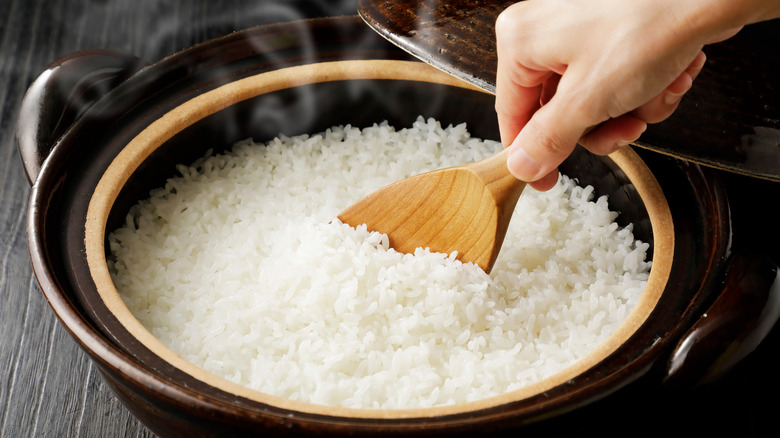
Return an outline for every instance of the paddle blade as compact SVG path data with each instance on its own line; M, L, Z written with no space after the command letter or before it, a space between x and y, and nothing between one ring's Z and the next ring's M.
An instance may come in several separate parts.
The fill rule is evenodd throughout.
M388 234L390 246L399 252L412 253L419 247L447 254L458 251L457 258L463 262L473 262L489 273L502 244L505 230L499 230L499 209L493 196L478 177L466 168L451 168L426 173L394 183L375 192L344 210L338 217L341 221L354 227L366 224L368 230Z

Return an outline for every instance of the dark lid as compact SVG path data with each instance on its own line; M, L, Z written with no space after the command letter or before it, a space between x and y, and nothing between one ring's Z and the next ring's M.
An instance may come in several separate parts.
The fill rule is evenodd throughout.
M746 26L736 37L705 48L708 59L707 64L675 113L664 122L650 126L635 145L704 165L761 178L780 181L780 49L780 19ZM495 92L496 60L494 25L497 15L516 0L455 0L446 2L403 0L390 1L360 0L359 15L376 31L395 44L424 61L490 92Z

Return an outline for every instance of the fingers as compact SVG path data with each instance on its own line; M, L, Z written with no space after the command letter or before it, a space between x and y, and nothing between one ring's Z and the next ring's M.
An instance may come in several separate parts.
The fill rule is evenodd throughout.
M634 116L649 123L658 123L668 118L677 108L684 94L690 90L694 81L701 71L706 61L706 57L703 52L699 52L697 56L686 69L674 81L655 97L632 112Z
M703 67L706 57L695 44L681 44L662 56L657 53L659 44L645 42L642 23L647 16L652 24L660 14L639 15L636 21L623 21L621 13L616 13L611 28L618 25L624 38L611 38L612 32L571 33L572 23L588 11L568 4L564 9L556 2L518 2L503 12L496 23L498 64L496 80L496 108L502 142L509 150L507 165L512 175L538 188L550 187L557 179L557 168L579 142L594 153L608 154L635 140L645 131L647 124L663 121L673 113ZM586 14L581 20L596 25L602 22L601 16L594 18ZM597 127L585 135L586 130L593 125ZM688 63L684 72L678 69ZM604 50L591 50L603 46Z
M510 172L518 179L529 182L539 181L547 177L557 169L557 167L572 151L585 130L590 123L577 117L581 113L572 110L577 107L567 100L568 94L559 87L557 92L547 104L538 109L528 121L511 144L507 160L507 166ZM543 181L549 183L549 179Z
M508 146L538 109L542 90L542 84L550 72L537 72L517 64L510 67L504 65L503 58L499 58L499 64L497 69L495 110L498 118L501 139L504 147Z
M511 119L502 120L499 112L499 122L512 127L501 132L503 142L507 145L507 139L514 138L506 165L516 178L532 183L533 188L545 189L554 185L557 178L556 168L571 152L578 142L595 154L606 155L638 139L646 129L648 123L657 123L666 119L676 110L684 94L691 88L693 81L703 68L707 57L700 51L688 68L660 93L648 102L631 112L607 120L585 135L586 129L597 122L590 120L577 120L577 115L583 112L568 112L568 107L559 103L566 100L566 92L560 92L559 84L563 77L554 74L543 78L532 90L522 87L526 104L523 108L524 114L512 124ZM516 96L522 96L516 89ZM514 100L515 104L522 101Z
M530 186L539 191L546 191L550 189L555 186L559 178L559 173L557 167L555 169L543 177L535 181L528 183Z
M541 87L526 87L514 85L504 85L501 83L509 79L501 79L497 78L497 89L502 91L496 94L495 109L498 117L500 136L504 147L507 147L523 128L539 107L539 103Z
M637 140L646 129L648 124L645 121L630 114L626 114L615 118L611 119L603 123L581 138L579 143L593 153L599 155L607 155Z
M562 76L555 74L548 77L542 84L540 99L540 105L544 105L548 103L552 98L556 92L559 83Z
M498 62L496 80L496 95L495 108L498 118L501 139L504 147L508 147L539 107L545 85L555 74L553 70L546 66L539 65L528 58L534 51L521 39L521 33L516 32L518 17L525 17L520 11L527 5L521 3L516 3L505 10L500 14L496 22L496 46Z
M705 44L712 44L720 42L729 39L739 33L744 26L739 26L730 28L718 33L709 39Z
M675 80L660 93L652 99L632 112L605 122L579 140L582 145L595 154L607 155L628 144L637 140L646 129L647 124L659 123L673 114L685 94L692 86L693 82L701 71L706 61L704 52L700 52L684 72L679 75Z

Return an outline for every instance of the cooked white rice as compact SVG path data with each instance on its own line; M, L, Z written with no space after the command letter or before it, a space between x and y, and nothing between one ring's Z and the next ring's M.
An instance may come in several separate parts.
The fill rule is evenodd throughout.
M115 260L108 263L119 293L139 321L172 350L207 371L265 393L311 403L359 408L408 408L437 406L481 399L522 387L559 371L583 357L615 330L637 301L646 282L650 263L645 261L648 244L634 240L631 227L619 228L604 196L594 201L591 187L581 188L564 175L553 190L538 193L529 187L521 197L501 252L490 277L473 264L462 264L453 257L418 249L414 255L405 255L388 248L386 236L352 228L333 219L342 209L375 189L415 173L477 160L498 151L499 143L471 138L464 125L443 129L438 121L419 118L412 127L397 130L385 123L366 128L334 127L319 135L277 138L263 146L245 140L228 153L207 157L189 166L178 166L179 175L132 209L125 226L109 235L110 248Z

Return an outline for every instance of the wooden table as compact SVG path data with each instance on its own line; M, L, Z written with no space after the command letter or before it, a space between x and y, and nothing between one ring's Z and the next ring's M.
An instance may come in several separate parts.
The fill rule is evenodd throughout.
M29 261L25 231L29 188L16 150L15 129L19 104L28 85L52 60L80 49L101 48L120 50L152 62L188 46L241 28L310 16L354 14L357 0L101 0L4 0L0 22L0 264L0 437L148 437L153 435L112 395L86 356L59 323L38 288ZM651 384L623 391L570 417L539 425L534 431L563 431L573 435L587 435L597 430L606 435L655 436L677 430L702 436L780 436L777 394L780 389L780 374L773 356L780 343L777 327L760 347L727 376L713 385L673 394L664 393ZM746 199L768 197L776 205L780 198L779 184L750 181L729 176L733 192L746 185L761 192ZM615 408L621 417L616 423L587 421L590 413ZM777 230L761 234L762 248L779 243ZM777 226L776 215L762 223ZM626 427L637 428L628 434Z

